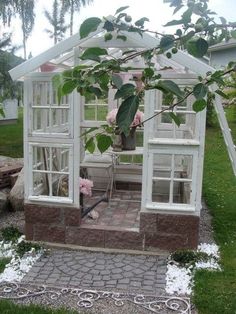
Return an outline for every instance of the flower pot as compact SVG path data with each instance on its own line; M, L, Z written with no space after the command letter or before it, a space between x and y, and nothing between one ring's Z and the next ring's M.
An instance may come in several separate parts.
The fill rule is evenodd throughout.
M125 150L135 150L136 148L136 128L131 128L129 135L126 137L124 133L121 133L122 145L122 149Z

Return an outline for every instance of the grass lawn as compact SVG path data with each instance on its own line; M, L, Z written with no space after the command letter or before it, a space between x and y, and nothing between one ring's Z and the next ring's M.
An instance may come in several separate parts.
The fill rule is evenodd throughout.
M236 314L236 178L233 173L224 142L220 129L216 126L207 130L205 162L203 191L206 202L211 211L213 218L214 237L217 243L220 247L223 272L211 272L202 270L197 272L195 277L196 283L194 294L194 301L200 314ZM234 142L236 142L236 108L231 108L226 110L229 123L232 130L232 134L234 138Z
M21 107L18 112L18 120L16 124L8 125L0 125L0 155L8 156L13 157L23 157L23 110Z
M61 309L55 310L44 307L32 305L23 306L17 305L12 302L5 300L1 300L0 303L0 313L5 314L77 314L81 313L82 314L84 312L78 312Z

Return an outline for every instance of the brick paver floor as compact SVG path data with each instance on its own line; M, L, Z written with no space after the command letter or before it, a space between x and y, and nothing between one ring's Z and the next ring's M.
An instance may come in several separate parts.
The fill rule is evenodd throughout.
M112 198L109 203L103 202L97 205L95 208L99 215L99 218L95 220L90 219L89 217L85 217L82 221L82 225L85 226L87 225L106 226L130 228L138 228L140 219L141 197L141 191L132 191L132 193L125 191L120 191L116 190L118 191L113 192ZM85 196L84 203L85 207L88 207L95 203L102 197L103 193L94 192L92 197L86 198Z
M165 290L166 256L146 255L135 255L99 252L83 251L72 251L68 250L52 249L49 254L41 258L32 268L22 281L28 283L41 284L59 286L98 289L123 290L121 291L157 294L164 294Z

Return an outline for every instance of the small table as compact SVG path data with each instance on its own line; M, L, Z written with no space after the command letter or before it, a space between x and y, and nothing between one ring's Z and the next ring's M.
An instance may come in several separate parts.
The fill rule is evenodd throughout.
M136 147L136 149L134 150L129 150L117 151L109 150L108 153L111 154L112 160L112 175L111 179L110 192L109 198L110 200L112 195L113 189L113 188L115 180L115 166L117 165L117 161L120 156L130 156L143 155L143 147Z

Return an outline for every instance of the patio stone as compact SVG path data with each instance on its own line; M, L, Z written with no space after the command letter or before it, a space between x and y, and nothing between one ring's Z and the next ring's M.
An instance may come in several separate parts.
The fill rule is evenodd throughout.
M27 283L50 284L55 284L59 286L74 287L78 287L110 289L121 289L119 290L130 292L139 290L140 293L164 293L166 265L166 256L130 255L125 254L82 251L76 251L60 250L52 249L45 258L41 258L32 268L22 281Z

